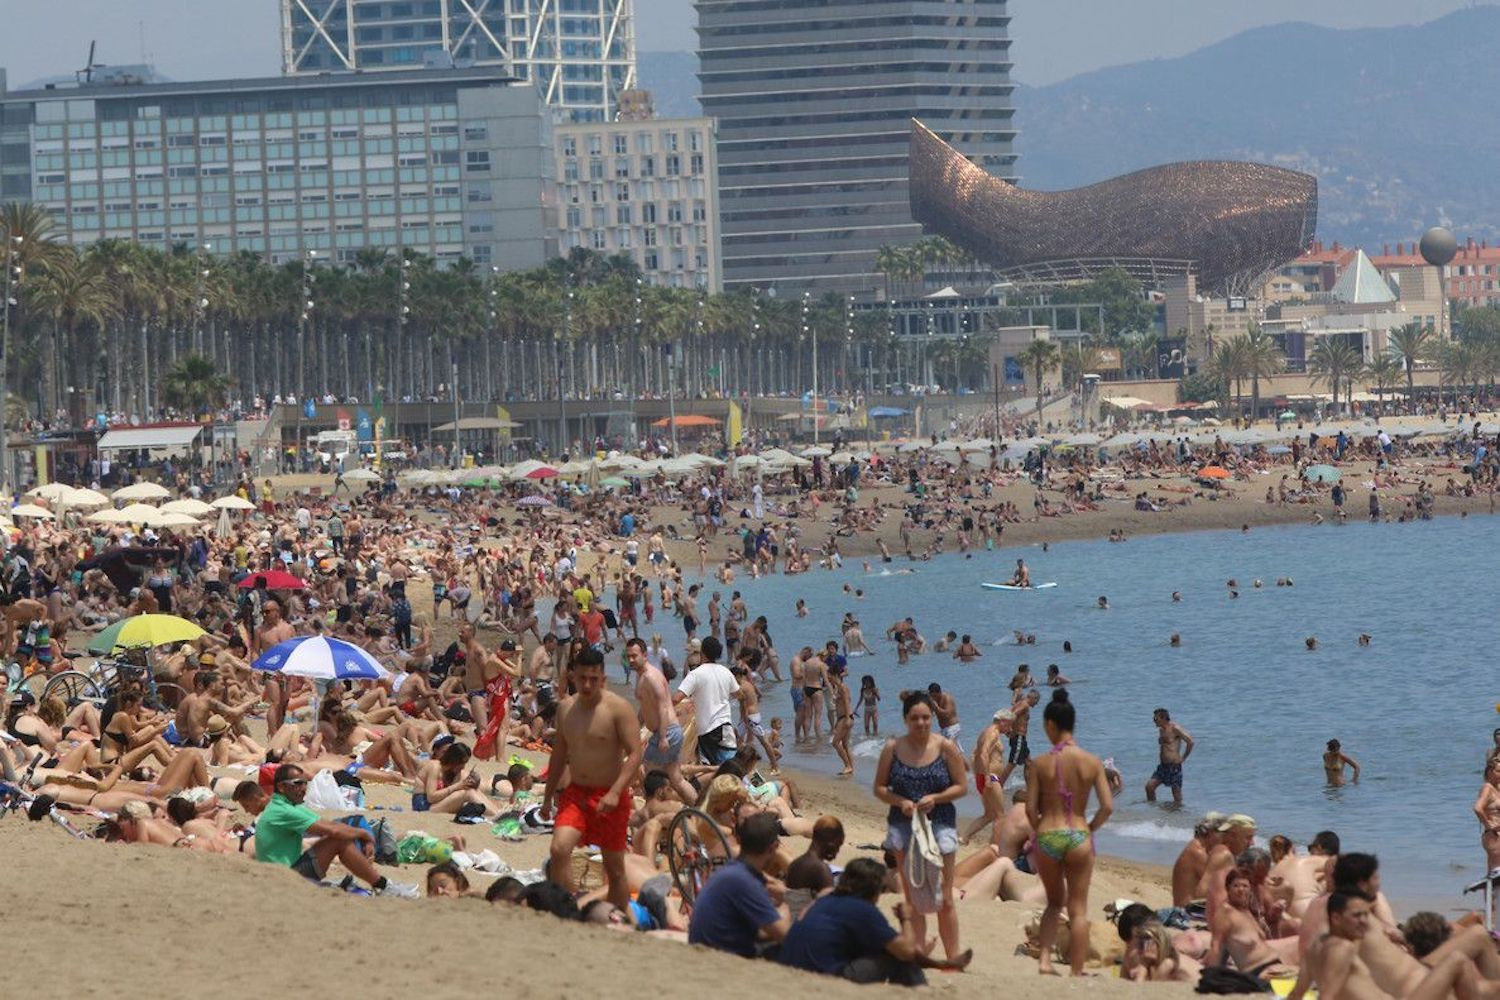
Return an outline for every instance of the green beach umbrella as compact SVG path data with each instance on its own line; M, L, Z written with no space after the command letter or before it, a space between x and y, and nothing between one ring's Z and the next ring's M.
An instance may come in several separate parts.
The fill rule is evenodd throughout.
M616 476L612 477L608 477L602 480L600 485L607 488L626 488L630 486L629 480Z
M1309 467L1304 474L1305 478L1311 482L1320 482L1331 483L1339 481L1341 477L1340 471L1331 465L1322 464Z

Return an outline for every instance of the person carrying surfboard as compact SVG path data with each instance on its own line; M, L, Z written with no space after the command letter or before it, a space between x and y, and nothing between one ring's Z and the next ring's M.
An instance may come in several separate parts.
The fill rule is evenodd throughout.
M1032 586L1029 571L1023 559L1018 559L1016 570L1011 581L1011 585L1017 587L1028 588Z

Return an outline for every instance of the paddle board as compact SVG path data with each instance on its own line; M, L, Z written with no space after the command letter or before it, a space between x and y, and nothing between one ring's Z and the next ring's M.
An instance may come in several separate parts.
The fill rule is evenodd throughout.
M1057 582L1046 582L1033 585L1030 587L1023 587L1010 584L994 583L987 583L980 583L984 589L1004 591L1020 591L1049 589L1057 586Z

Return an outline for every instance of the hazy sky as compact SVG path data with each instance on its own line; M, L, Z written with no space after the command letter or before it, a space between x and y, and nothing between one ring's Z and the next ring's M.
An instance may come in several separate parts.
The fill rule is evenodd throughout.
M84 65L90 39L99 39L98 61L109 65L140 62L143 50L163 74L178 79L212 79L280 73L278 0L0 0L0 66L8 69L11 86L71 71ZM1471 0L1326 0L1312 5L1304 0L1012 0L1015 76L1022 83L1043 84L1103 66L1181 54L1254 26L1301 19L1337 27L1380 26L1430 19L1471 4ZM636 0L638 47L643 50L690 50L696 45L692 0Z

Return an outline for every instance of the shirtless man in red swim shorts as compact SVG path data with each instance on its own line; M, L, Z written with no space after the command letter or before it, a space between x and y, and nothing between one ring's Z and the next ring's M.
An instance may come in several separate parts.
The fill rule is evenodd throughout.
M597 846L601 851L610 900L618 909L628 912L629 890L625 872L628 824L632 809L627 788L641 765L643 753L635 710L626 700L606 689L603 653L587 648L576 660L573 677L578 693L559 705L556 737L544 794L543 815L552 812L554 797L566 771L568 784L559 794L551 850L550 877L572 892L571 853L580 843Z

